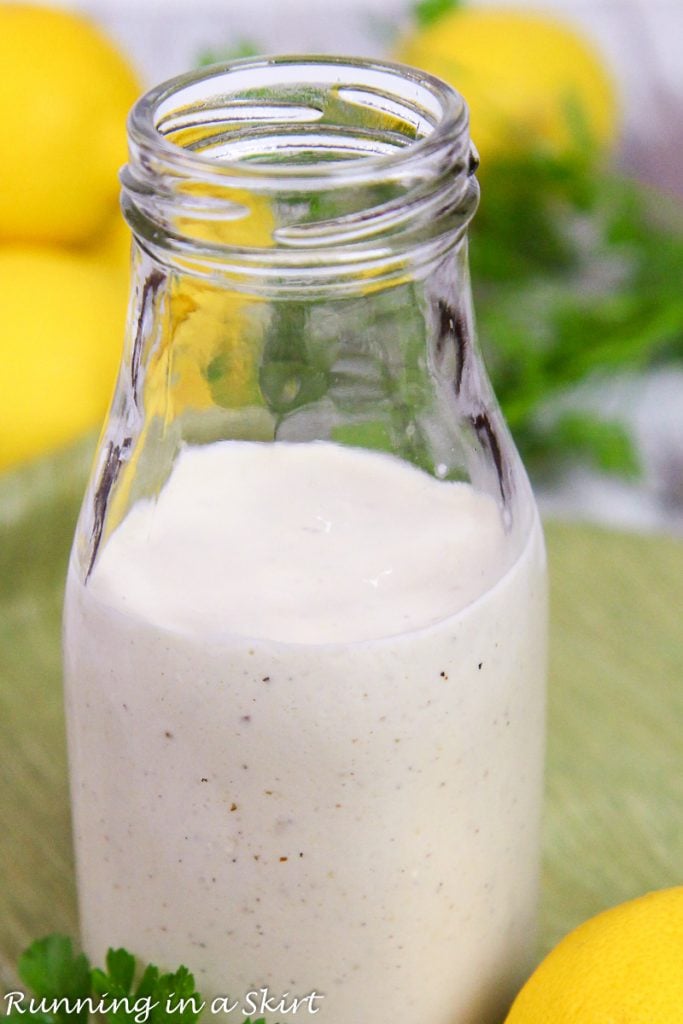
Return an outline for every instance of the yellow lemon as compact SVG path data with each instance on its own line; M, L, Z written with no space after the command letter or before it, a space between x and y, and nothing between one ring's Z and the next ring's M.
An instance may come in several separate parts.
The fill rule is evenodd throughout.
M37 454L65 444L87 430L99 426L106 411L122 347L125 315L125 293L108 272L89 259L49 248L6 245L0 248L0 468L5 468Z
M126 115L141 90L136 77L121 54L91 23L76 15L54 9L18 3L0 3L0 119L4 143L0 171L0 239L80 243L96 235L116 206L118 191L117 171L126 159Z
M654 892L606 911L584 923L563 939L541 964L520 992L508 1016L506 1024L679 1024L683 1021L683 886Z
M437 75L460 91L469 105L472 137L481 155L483 165L497 154L543 145L556 154L574 146L578 133L585 133L594 145L605 147L616 137L617 109L614 87L601 61L588 42L569 27L549 16L507 9L463 7L450 11L403 41L396 54L397 59Z
M121 276L128 282L130 274L130 262L132 238L132 234L118 207L114 213L107 221L102 230L92 244L79 248L83 255L91 257L105 267L110 268L112 272Z

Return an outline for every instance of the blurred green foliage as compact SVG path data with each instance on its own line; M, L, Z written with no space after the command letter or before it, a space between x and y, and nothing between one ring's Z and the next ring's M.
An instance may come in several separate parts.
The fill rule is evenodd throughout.
M418 26L423 27L431 24L436 21L446 13L462 6L461 0L418 0L414 8L414 16Z
M666 361L683 360L683 211L672 201L598 165L586 149L559 157L534 152L499 161L481 174L483 199L471 231L471 262L480 337L494 388L525 461L538 472L551 470L559 458L572 454L610 472L633 473L638 467L627 432L620 424L575 411L553 412L553 401L589 378L597 382L621 371L640 370Z

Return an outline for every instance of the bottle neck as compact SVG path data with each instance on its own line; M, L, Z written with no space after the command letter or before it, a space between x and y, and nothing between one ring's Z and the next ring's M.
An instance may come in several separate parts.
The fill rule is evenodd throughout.
M273 298L294 294L365 294L370 279L376 287L402 280L439 261L463 234L477 205L476 162L469 139L466 107L460 97L437 79L397 65L330 58L277 58L240 61L189 75L153 90L133 109L129 125L130 160L122 175L124 213L140 244L160 263L207 279L227 278L236 289Z

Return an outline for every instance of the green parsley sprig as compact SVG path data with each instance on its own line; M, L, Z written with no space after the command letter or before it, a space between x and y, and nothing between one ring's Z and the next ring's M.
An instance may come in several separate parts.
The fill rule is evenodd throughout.
M24 1024L86 1024L93 1008L109 1024L196 1024L206 1003L196 989L194 978L186 966L181 966L174 972L163 973L156 965L139 966L134 956L125 949L108 949L105 969L92 966L85 954L75 952L70 938L56 933L33 942L18 960L18 975L42 1009L32 1012L25 1007L12 1004L7 1019ZM266 1024L264 1018L254 1021L246 1020L243 1024Z

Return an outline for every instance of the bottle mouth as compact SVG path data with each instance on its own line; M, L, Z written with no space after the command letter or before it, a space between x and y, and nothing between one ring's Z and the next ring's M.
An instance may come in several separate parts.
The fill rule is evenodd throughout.
M301 287L301 277L339 277L342 266L357 274L366 265L415 259L464 230L476 206L478 191L473 175L477 161L469 139L467 107L461 96L442 81L415 69L393 63L324 56L255 57L208 67L163 83L139 99L128 120L130 161L121 173L124 214L140 243L160 258L200 273L222 271L236 277L260 275L279 281L278 287Z

